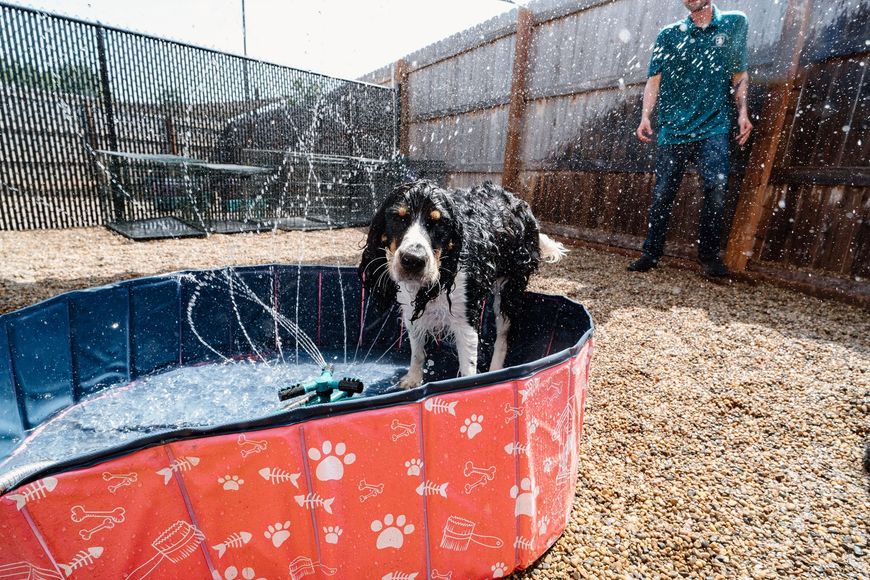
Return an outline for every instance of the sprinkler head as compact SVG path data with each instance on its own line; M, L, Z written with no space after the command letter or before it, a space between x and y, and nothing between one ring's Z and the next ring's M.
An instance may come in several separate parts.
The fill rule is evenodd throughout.
M279 401L284 401L298 397L305 393L305 389L304 385L300 384L295 384L288 387L283 388L279 390L278 395Z
M364 385L362 381L356 378L352 378L344 377L338 383L337 388L341 391L350 395L362 393L364 388Z

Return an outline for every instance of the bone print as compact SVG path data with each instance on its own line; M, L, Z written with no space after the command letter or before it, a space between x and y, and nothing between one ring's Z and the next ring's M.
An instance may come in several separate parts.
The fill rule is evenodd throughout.
M263 441L253 440L248 440L245 434L240 434L237 440L237 444L242 448L240 451L242 457L245 458L250 455L262 452L266 450L268 446L268 442L264 440Z
M513 420L523 415L524 410L519 407L512 407L509 403L505 403L504 410L508 415L505 419L505 423L509 423Z
M465 494L469 494L478 487L485 485L487 481L489 481L485 475L481 475L481 477L476 481L470 484L465 484Z
M476 475L480 476L478 480L471 483L466 484L464 488L466 494L469 494L478 487L483 486L489 481L493 481L496 471L495 465L488 468L481 468L474 466L470 460L465 463L463 474L467 477L471 477Z
M360 501L363 502L370 498L375 497L383 493L384 485L382 484L372 485L365 482L365 480L361 480L358 485L358 489L364 493L364 495L360 495Z
M403 424L397 419L392 419L391 428L394 432L391 437L394 442L403 437L409 436L416 432L416 424Z
M116 523L121 523L117 522L111 518L107 517L99 524L93 528L89 529L80 530L79 534L82 539L86 541L90 539L94 534L102 530L106 529L110 529L114 528Z
M125 510L122 506L109 511L92 511L86 510L82 505L76 505L71 508L71 520L76 523L78 523L86 519L91 518L110 519L116 523L121 523L125 521Z
M110 481L116 479L131 479L134 481L138 478L137 473L134 472L126 474L113 474L109 472L102 472L102 479L105 481Z
M120 487L130 486L135 482L137 478L135 477L131 479L125 479L116 484L109 485L107 490L114 494Z
M474 466L470 460L465 463L463 475L466 477L470 477L473 475L484 475L489 482L494 478L496 471L495 465L488 468L482 468Z
M120 480L119 482L109 485L108 490L113 494L122 487L129 486L138 480L138 474L134 472L125 474L113 474L109 472L102 472L102 479L107 482L115 480Z

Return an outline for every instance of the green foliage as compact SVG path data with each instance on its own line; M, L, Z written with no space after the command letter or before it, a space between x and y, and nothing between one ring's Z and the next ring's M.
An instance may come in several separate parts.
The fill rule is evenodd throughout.
M12 85L48 91L87 96L94 96L99 93L100 85L99 76L97 72L87 67L76 64L68 63L54 69L38 67L30 63L10 62L3 59L0 63L0 80L3 84Z

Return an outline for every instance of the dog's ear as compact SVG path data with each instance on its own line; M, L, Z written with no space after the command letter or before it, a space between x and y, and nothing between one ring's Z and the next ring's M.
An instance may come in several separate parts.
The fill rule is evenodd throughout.
M385 201L381 206L373 218L369 230L361 261L358 267L358 272L364 288L368 291L380 309L385 310L392 306L395 301L397 293L396 285L387 271L386 243L386 210L389 202Z
M441 287L448 292L452 289L455 282L455 277L460 265L460 258L463 247L463 220L459 214L459 210L451 192L445 192L442 202L451 218L451 234L447 246L443 249L442 253L439 276L441 283Z

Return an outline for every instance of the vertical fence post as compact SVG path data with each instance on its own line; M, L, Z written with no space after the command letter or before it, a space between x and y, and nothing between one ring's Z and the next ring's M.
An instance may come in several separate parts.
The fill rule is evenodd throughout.
M172 114L170 113L165 118L165 124L166 138L169 149L169 153L173 155L178 155L178 147L177 132Z
M520 167L521 145L526 103L526 82L533 25L533 13L527 8L519 8L517 17L515 50L513 63L510 99L509 103L507 133L504 153L502 173L502 187L518 193Z
M407 157L409 156L410 107L409 69L409 65L405 59L400 59L396 64L396 71L395 73L399 98L399 153Z
M118 139L110 83L105 42L105 28L99 24L96 28L97 34L97 43L103 104L107 120L109 146L112 151L118 151ZM123 195L115 181L120 178L120 165L116 157L112 155L111 172L115 180L109 179L109 187L111 204L115 221L123 221L126 215L125 200Z
M754 142L746 174L744 178L725 254L725 262L732 271L744 271L755 246L758 228L765 212L765 197L784 126L790 96L798 71L812 10L813 0L790 0L786 12L779 48L776 54L776 63L788 63L782 79L770 86L761 117L763 121L760 133Z

